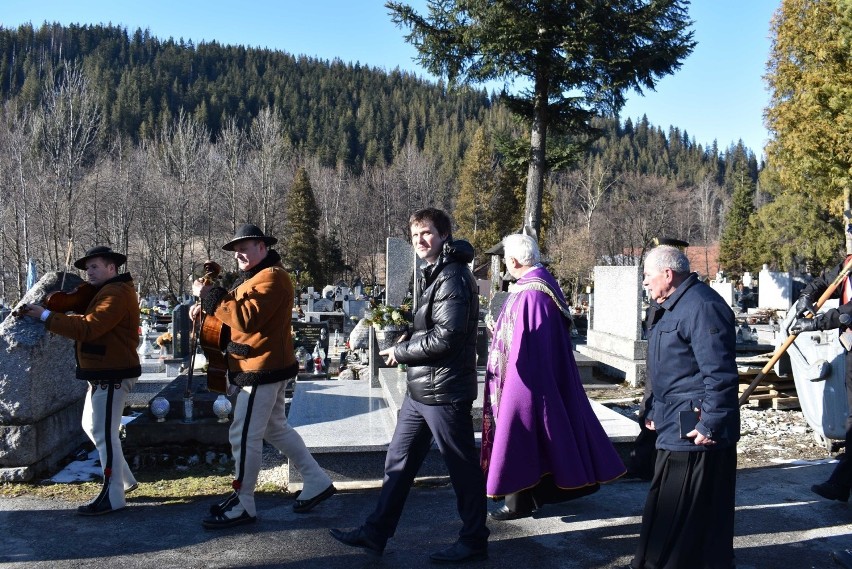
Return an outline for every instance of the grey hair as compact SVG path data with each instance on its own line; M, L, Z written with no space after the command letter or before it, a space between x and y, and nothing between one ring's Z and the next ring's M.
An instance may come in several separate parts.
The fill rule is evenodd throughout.
M515 258L522 266L532 266L536 264L540 261L540 252L536 240L531 236L524 234L512 234L505 237L502 241L504 252L504 256Z
M667 268L672 270L673 273L680 275L690 273L690 268L689 261L684 252L676 247L668 245L661 245L653 249L646 255L645 262L645 267L661 271Z

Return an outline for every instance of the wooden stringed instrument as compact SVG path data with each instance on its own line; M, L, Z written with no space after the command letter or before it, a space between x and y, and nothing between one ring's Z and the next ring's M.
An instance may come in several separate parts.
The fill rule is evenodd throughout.
M230 328L214 316L200 312L201 320L196 339L208 361L207 380L208 391L220 393L227 393L228 382L227 377L228 369L225 351L230 340ZM207 284L211 284L219 275L222 269L220 265L211 260L204 262L205 275L201 279Z
M79 314L83 314L94 297L97 291L96 287L87 282L83 282L74 289L67 292L60 290L49 293L40 304L45 308L53 312L58 312L62 313L73 312ZM22 317L21 308L27 305L22 305L11 312L12 317Z

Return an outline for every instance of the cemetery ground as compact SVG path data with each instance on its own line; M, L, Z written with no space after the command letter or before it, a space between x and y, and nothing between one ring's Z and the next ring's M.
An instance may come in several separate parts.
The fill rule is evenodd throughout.
M126 510L98 518L76 517L75 508L98 493L99 482L10 484L0 485L0 526L4 527L0 565L10 568L45 569L58 566L78 568L114 565L130 568L272 567L322 569L431 567L427 556L455 540L459 525L453 492L445 479L422 480L411 492L398 530L380 559L338 544L328 534L329 527L351 528L362 522L376 504L378 485L342 486L339 493L306 515L292 513L293 497L282 484L267 481L257 489L258 523L221 532L205 531L199 524L209 505L229 491L232 465L225 450L196 459L181 457L144 464L136 472L140 487L129 496ZM849 504L822 500L808 491L811 484L825 479L833 468L828 451L816 442L800 411L780 411L743 407L743 437L740 443L735 541L738 569L789 568L833 568L832 552L852 547L852 509ZM623 480L604 486L599 493L577 501L545 507L532 518L500 523L491 521L490 560L469 566L496 568L538 567L542 569L624 569L637 540L648 482ZM641 390L598 380L598 386L587 390L591 397L634 417L642 394Z
M138 495L170 503L217 496L230 484L233 464L229 459L229 452L225 447L217 449L207 449L203 458L177 448L163 449L154 456L149 452L143 463L133 465L139 484ZM772 467L798 460L829 460L834 455L818 442L800 410L779 410L747 405L741 407L741 439L738 445L738 468ZM27 483L0 483L0 497L32 496L82 502L98 493L99 481L72 483L55 483L48 478ZM594 387L587 390L589 397L636 421L643 392L642 388L628 386L596 373ZM261 482L258 493L287 496L287 491L273 481ZM91 445L86 445L64 462L70 463L81 458L91 451Z
M412 491L398 529L381 559L338 544L327 534L330 527L350 528L358 525L375 506L378 485L344 486L337 495L303 516L292 512L293 497L280 485L268 480L257 489L258 523L230 530L206 531L199 524L209 505L229 490L232 466L225 450L195 459L182 457L141 467L136 473L140 487L128 496L128 508L105 517L83 518L73 514L75 507L91 499L99 490L98 482L9 484L0 485L0 523L5 529L0 561L3 567L37 569L52 567L180 567L391 568L429 568L428 555L454 541L459 526L452 489L444 478L422 480ZM852 547L852 509L846 504L822 500L809 493L809 484L825 479L832 469L828 451L816 442L800 412L744 407L738 478L736 548L738 569L789 567L832 568L832 551ZM624 480L604 486L598 494L568 503L546 506L532 518L490 523L490 559L470 567L518 568L621 569L629 562L638 534L648 482ZM630 416L637 410L642 390L602 381L588 391L590 396Z

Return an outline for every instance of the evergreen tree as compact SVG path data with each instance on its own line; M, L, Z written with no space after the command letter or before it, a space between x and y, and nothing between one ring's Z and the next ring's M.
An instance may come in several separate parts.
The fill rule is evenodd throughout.
M517 96L501 95L509 108L530 123L530 155L524 217L536 232L541 228L548 129L577 134L590 132L590 119L596 114L607 114L622 108L627 89L653 88L659 78L674 71L694 47L686 10L687 1L667 0L638 4L633 0L586 0L571 2L492 0L428 0L429 17L422 16L405 3L390 1L386 3L394 22L412 30L405 38L418 49L420 63L435 75L448 77L449 81L478 83L495 79L527 79L532 88Z
M852 13L848 2L812 0L784 0L773 23L771 32L773 36L767 75L771 98L766 113L768 127L773 136L767 147L767 159L777 169L780 181L786 190L800 196L798 201L815 200L816 209L846 211L852 207L852 80ZM852 251L852 242L847 234L847 251ZM795 208L788 215L796 215Z
M720 245L719 261L724 270L736 277L741 276L744 271L750 269L745 260L745 246L746 233L749 227L750 219L755 210L753 202L755 187L753 182L743 173L735 184L731 205L726 218Z
M338 237L335 233L319 236L319 260L322 272L326 277L328 282L324 284L333 284L345 277L347 272L352 270L352 267L346 264Z
M455 235L470 241L478 255L496 243L500 236L499 231L503 220L494 219L491 214L495 195L495 167L493 153L489 138L484 128L480 127L475 134L472 143L465 155L459 177L459 191L454 210L454 217L456 224Z
M282 238L281 255L284 263L290 270L299 272L299 281L301 286L312 286L320 288L327 284L320 261L318 227L320 212L306 170L300 167L295 175L293 183L286 200L286 229Z

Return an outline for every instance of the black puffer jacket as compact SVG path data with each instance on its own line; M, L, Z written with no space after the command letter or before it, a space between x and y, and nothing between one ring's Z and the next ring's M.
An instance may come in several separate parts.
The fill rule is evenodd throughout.
M424 268L418 307L414 320L414 332L410 340L395 346L394 356L397 361L408 365L407 377L408 391L411 398L423 404L434 405L473 401L477 396L476 343L479 307L478 291L474 277L466 264L474 258L473 248L467 241L457 240L447 244L436 265Z

